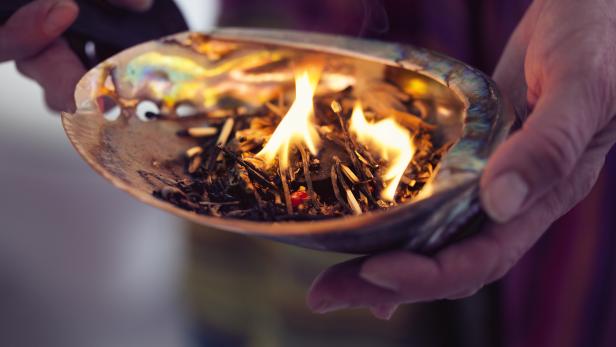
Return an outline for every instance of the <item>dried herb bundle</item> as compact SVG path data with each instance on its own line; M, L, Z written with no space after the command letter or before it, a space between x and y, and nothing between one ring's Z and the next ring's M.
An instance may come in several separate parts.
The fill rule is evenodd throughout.
M281 171L277 165L268 168L256 155L263 147L286 112L289 106L283 94L278 98L269 102L252 114L240 114L237 109L231 109L225 118L216 117L204 118L204 127L184 129L177 134L194 138L195 146L186 150L184 157L186 171L190 178L179 181L167 182L164 188L154 191L154 195L179 207L199 214L261 221L316 220L363 213L373 210L388 208L412 200L431 177L434 169L446 148L432 148L432 127L422 121L428 111L424 109L417 112L417 102L401 92L393 93L396 97L396 118L406 118L401 123L409 129L415 142L416 152L399 185L394 202L383 201L379 195L385 184L380 180L384 161L357 141L347 130L355 98L352 87L341 92L315 97L314 104L315 121L322 143L319 153L316 157L300 144L290 149L290 169ZM368 116L376 120L382 119L387 108L382 105L372 106L370 99L364 99ZM384 90L397 90L395 86L381 82L385 86Z

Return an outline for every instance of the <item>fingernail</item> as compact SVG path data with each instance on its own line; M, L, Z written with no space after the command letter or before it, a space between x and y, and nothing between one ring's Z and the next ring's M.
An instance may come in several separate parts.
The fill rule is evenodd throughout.
M55 3L48 13L44 23L44 29L47 34L52 35L58 35L63 31L69 26L71 21L74 20L76 13L78 10L76 4L71 1L62 0Z
M393 315L397 309L398 305L392 305L385 304L381 305L378 305L371 308L370 309L370 310L375 317L382 320L390 320Z
M136 11L147 11L153 6L154 0L111 0L110 2L115 5L130 9Z
M326 300L309 300L308 302L308 306L310 310L316 313L321 313L321 310L328 306L329 302Z
M136 9L144 11L148 10L152 7L153 3L153 0L137 0L136 2L135 0Z
M529 192L529 188L525 181L516 173L506 173L496 178L483 190L481 195L483 206L489 216L495 221L501 223L507 222L517 215L525 201Z
M385 277L381 272L373 272L368 268L363 267L361 270L359 276L365 281L371 284L381 288L393 291L399 291L399 284L389 278Z
M344 309L349 307L349 305L348 304L340 303L333 302L329 300L323 300L319 301L315 304L311 305L310 308L313 312L321 314L332 312L338 310Z

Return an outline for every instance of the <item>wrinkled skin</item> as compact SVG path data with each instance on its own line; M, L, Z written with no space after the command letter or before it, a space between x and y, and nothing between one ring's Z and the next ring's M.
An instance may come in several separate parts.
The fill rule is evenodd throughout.
M308 296L309 308L322 313L349 307L367 307L379 318L389 319L399 304L447 298L454 299L471 295L485 285L502 277L536 241L554 221L568 211L587 195L594 184L608 152L616 140L614 69L611 59L616 52L616 0L535 0L512 37L495 72L495 80L520 109L532 109L522 128L498 149L489 163L481 182L481 197L483 206L493 221L477 236L444 249L434 257L425 257L400 250L358 259L335 266L323 272L315 281ZM15 60L19 71L38 82L44 89L47 103L52 109L67 110L74 108L72 96L75 84L86 70L60 37L77 16L78 7L69 0L37 0L19 11L0 31L0 61ZM117 0L109 2L139 11L150 7L153 0Z
M389 319L399 304L440 299L455 299L471 295L487 284L499 279L521 258L554 221L567 212L589 193L597 179L608 152L616 141L615 100L616 71L612 61L616 53L616 0L535 0L511 38L493 77L518 108L531 110L522 128L501 146L490 161L481 181L481 201L492 220L478 236L446 248L433 257L426 257L402 251L395 251L358 259L337 265L323 272L314 282L308 296L308 305L312 310L322 313L350 307L368 307L378 318Z
M24 75L34 80L41 85L45 93L45 99L50 109L66 111L74 109L73 95L75 86L86 71L78 58L70 49L64 39L59 36L75 21L79 11L78 7L72 0L36 0L23 7L11 17L7 23L0 28L0 62L14 60L19 71ZM107 0L113 5L136 11L145 11L151 7L153 0Z

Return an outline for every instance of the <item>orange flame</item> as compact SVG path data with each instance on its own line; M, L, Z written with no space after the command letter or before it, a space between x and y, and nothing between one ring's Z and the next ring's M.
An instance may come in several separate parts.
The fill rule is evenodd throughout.
M355 105L350 122L350 129L355 135L359 141L365 144L367 148L377 152L388 164L382 178L386 184L381 194L381 198L387 201L394 201L398 185L407 167L411 161L416 150L413 144L412 138L408 130L401 126L393 119L386 119L373 123L369 123L366 119L361 105L358 101Z
M277 127L269 140L264 147L256 156L263 159L267 166L272 166L275 162L276 156L278 158L280 170L286 170L289 166L289 156L290 146L296 143L303 143L313 155L317 154L320 139L313 121L314 110L313 101L316 88L320 78L320 69L316 68L312 69L307 69L296 75L296 98L289 110Z

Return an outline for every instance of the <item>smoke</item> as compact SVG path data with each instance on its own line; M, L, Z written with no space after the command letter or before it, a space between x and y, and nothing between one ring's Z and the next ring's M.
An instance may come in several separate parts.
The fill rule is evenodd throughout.
M364 12L362 23L362 25L358 34L358 37L362 37L371 34L383 34L389 31L390 27L388 14L382 0L361 0Z

